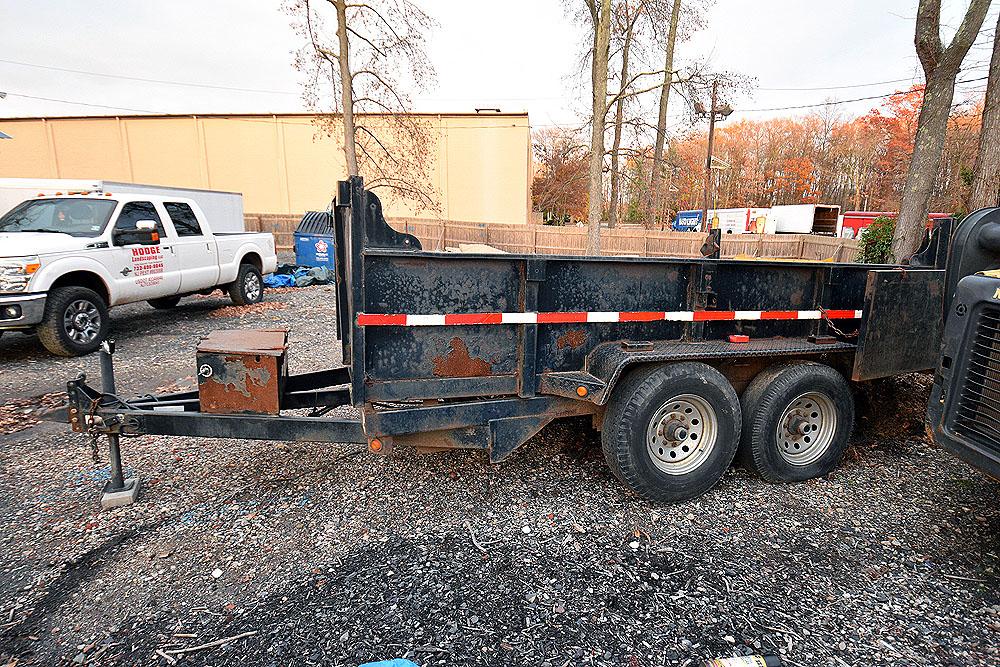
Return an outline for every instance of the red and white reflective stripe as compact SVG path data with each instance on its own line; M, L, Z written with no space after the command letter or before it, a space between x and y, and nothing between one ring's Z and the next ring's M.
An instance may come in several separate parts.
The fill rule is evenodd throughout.
M790 310L786 311L669 311L607 312L528 312L447 314L374 314L360 313L357 317L358 326L429 326L462 325L534 324L677 321L682 322L780 320L858 319L862 317L862 310Z

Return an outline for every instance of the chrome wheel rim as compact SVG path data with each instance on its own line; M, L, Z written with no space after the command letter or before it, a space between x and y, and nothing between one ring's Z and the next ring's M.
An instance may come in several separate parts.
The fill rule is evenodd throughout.
M78 344L90 344L99 337L101 328L101 315L98 309L91 301L80 299L70 303L64 312L63 321L64 330L68 338Z
M261 283L256 273L248 273L244 279L244 293L249 301L257 301L261 295Z
M822 392L806 392L796 398L786 407L778 421L776 436L779 453L786 462L799 467L815 463L829 448L836 434L838 419L837 411L833 400Z
M718 419L714 408L702 397L692 394L683 394L674 397L664 403L654 414L648 425L646 434L647 452L654 465L663 472L672 475L682 475L692 472L702 465L712 453L718 438Z

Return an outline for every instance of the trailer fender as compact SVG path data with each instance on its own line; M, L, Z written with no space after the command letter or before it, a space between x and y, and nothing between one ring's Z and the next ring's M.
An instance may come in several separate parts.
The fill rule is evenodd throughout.
M684 361L701 361L735 359L745 360L758 359L822 357L828 355L853 351L856 347L853 343L829 339L785 338L764 338L743 342L713 341L696 342L680 341L625 341L606 343L596 346L586 359L586 375L591 378L596 388L588 393L586 400L602 406L607 403L619 379L631 368L644 364ZM550 374L543 376L542 388L552 387L553 383Z

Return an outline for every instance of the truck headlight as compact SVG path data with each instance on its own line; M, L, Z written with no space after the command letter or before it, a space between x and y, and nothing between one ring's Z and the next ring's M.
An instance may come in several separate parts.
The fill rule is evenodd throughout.
M37 272L41 265L38 255L24 257L6 258L0 259L0 292L18 292L25 291L33 274Z

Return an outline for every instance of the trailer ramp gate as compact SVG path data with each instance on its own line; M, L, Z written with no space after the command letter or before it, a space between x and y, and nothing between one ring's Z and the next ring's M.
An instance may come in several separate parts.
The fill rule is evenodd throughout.
M864 311L854 363L852 379L856 381L876 379L905 373L932 369L937 365L943 328L944 290L945 270L929 270L881 269L868 272L865 294Z

